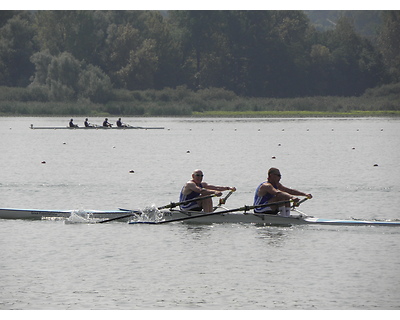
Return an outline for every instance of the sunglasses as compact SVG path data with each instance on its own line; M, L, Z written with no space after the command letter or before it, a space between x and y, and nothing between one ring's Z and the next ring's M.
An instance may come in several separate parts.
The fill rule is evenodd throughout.
M199 177L203 177L205 175L201 174L195 174L195 176Z

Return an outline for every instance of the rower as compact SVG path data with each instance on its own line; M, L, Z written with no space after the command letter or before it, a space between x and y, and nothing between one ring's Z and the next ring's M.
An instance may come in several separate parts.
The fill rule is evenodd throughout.
M106 117L103 123L103 127L112 127L112 123L111 125L108 121L108 117L107 119Z
M71 119L69 123L69 127L73 128L77 128L78 126L79 125L75 125L73 122L73 119Z
M116 123L117 125L117 127L127 127L127 125L123 123L122 124L121 118L119 118Z
M268 180L261 183L256 189L254 197L254 206L261 205L263 206L254 208L254 213L278 214L282 216L286 217L290 216L290 201L298 202L300 200L295 196L304 196L310 199L312 198L312 195L293 189L288 188L284 186L280 183L281 174L278 168L270 168L268 172ZM286 204L277 208L278 206L273 204L276 202L280 202L288 200ZM272 205L270 206L264 206L269 203Z
M88 118L86 118L84 122L85 127L93 127L93 125L92 125L88 122Z
M203 177L203 172L197 168L192 174L192 179L187 182L183 187L180 194L180 202L185 202L185 201L197 198L201 196L213 195L220 196L222 195L222 191L229 190L235 191L237 189L235 187L215 186L202 181ZM213 204L211 198L207 198L205 199L191 202L180 205L181 210L188 211L188 210L195 211L213 212Z

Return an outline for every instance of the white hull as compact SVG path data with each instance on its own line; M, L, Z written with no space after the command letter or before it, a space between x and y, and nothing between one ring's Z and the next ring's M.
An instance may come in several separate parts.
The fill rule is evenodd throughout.
M75 212L83 212L86 216L100 221L102 220L113 219L124 222L128 221L132 224L160 224L178 222L202 224L223 223L246 223L281 226L301 225L305 224L310 225L350 225L354 226L359 225L392 226L400 226L400 221L353 220L325 219L309 217L294 209L291 217L282 217L278 215L246 213L242 212L214 213L206 214L199 212L183 212L176 210L164 210L159 213L162 213L159 219L146 219L144 215L136 215L140 211L118 210L86 210L82 211L72 210L45 210L25 209L3 208L0 211L0 219L34 219L57 218L69 218Z

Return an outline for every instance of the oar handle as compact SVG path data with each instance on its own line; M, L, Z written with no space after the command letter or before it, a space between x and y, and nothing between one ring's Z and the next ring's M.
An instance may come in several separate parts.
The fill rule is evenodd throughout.
M297 207L301 205L299 204L301 204L310 198L307 197L305 198L304 198L301 200L297 202L294 202L292 207Z
M227 199L233 194L234 191L235 193L236 189L232 190L223 198L220 198L219 202L219 206L221 206L221 205L226 203Z
M271 202L266 204L250 206L246 206L246 207L251 209L258 208L273 206L274 206L282 204L287 204L285 203L293 202L293 205L291 206L295 207L300 206L300 204L304 202L310 198L307 197L297 202L291 199L292 200L287 200L276 202Z

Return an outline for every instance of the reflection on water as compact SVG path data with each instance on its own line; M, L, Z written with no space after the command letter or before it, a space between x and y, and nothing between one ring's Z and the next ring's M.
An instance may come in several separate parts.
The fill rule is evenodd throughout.
M288 231L289 233L291 227L258 227L256 228L257 232L257 238L260 239L265 240L266 243L273 246L277 246L282 245L282 244L288 237Z
M196 240L201 240L205 238L209 238L211 235L212 230L213 232L213 226L212 224L208 225L185 224L184 222L184 227L187 234L191 236L191 239Z

